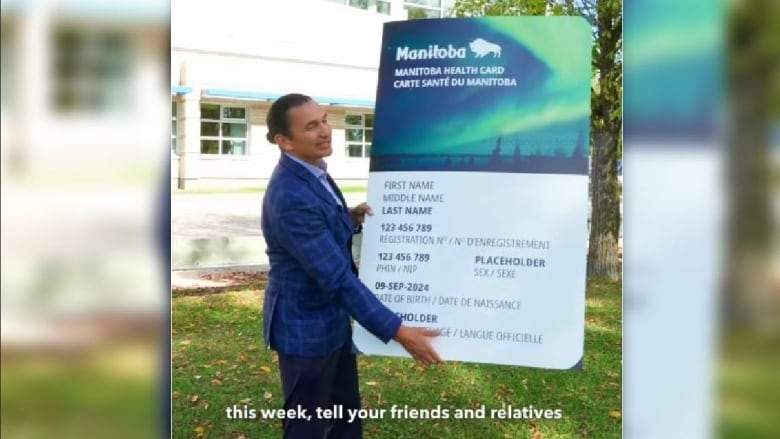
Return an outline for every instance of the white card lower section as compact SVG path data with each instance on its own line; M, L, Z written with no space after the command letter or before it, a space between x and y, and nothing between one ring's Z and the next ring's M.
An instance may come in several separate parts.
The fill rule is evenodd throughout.
M382 172L370 174L367 201L376 213L365 220L361 252L360 278L388 307L402 316L407 326L423 326L444 330L444 335L434 339L433 344L443 359L559 369L576 367L583 357L587 235L587 175L450 172ZM395 356L409 356L395 340L385 344L356 324L354 342L362 353Z

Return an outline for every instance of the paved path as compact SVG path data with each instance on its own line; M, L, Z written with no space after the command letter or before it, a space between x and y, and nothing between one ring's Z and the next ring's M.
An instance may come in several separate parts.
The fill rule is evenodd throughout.
M265 245L260 225L262 194L210 194L184 195L174 194L171 199L171 218L172 270L183 270L245 266L267 266L267 257L265 253ZM365 200L365 193L349 193L344 195L348 205L353 206Z
M171 196L171 230L173 238L210 238L262 236L260 225L262 194L214 194L180 195ZM365 193L346 193L345 197L348 205L353 206L365 200Z

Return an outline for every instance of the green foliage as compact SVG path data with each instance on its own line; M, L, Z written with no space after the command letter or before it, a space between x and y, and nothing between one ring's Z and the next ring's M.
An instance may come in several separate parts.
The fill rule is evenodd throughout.
M410 20L417 19L425 19L429 18L428 16L423 9L419 8L411 8L407 10L408 19Z
M457 1L452 13L457 17L496 16L542 15L544 15L548 4L548 0L499 0L495 1L487 0L467 0L463 1Z
M728 66L732 77L739 78L749 75L756 76L766 75L766 85L769 109L770 122L778 123L780 116L780 58L780 33L776 30L780 22L780 2L772 0L758 0L753 2L733 2L728 11L730 16Z
M593 100L594 130L616 134L616 138L620 137L620 127L622 123L622 8L620 0L600 0L597 4L597 38L594 42L592 57L594 67L598 75L597 79L599 86L597 90L593 89Z

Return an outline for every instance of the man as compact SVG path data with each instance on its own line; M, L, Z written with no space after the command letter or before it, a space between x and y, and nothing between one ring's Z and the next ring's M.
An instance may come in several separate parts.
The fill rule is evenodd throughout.
M380 302L358 278L351 252L352 235L361 227L365 214L372 214L370 207L364 203L352 209L348 208L341 192L327 173L323 158L332 155L331 131L324 108L305 95L288 94L275 101L267 114L268 141L279 146L282 156L270 179L263 201L261 222L271 269L264 304L264 327L266 343L279 354L279 363L286 410L300 405L311 416L311 420L293 419L284 421L284 438L317 439L362 438L362 423L358 421L317 419L316 408L342 405L345 413L360 406L356 359L352 349L350 316L385 343L396 339L420 364L440 363L441 359L430 343L430 338L439 334L434 330L403 326L400 318Z

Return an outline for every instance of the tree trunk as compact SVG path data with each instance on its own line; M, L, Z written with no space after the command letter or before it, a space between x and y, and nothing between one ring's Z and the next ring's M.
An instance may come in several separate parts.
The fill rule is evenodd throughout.
M590 195L591 203L591 219L588 252L587 273L589 278L604 278L615 281L620 280L620 266L618 254L618 244L620 225L620 190L617 178L617 164L619 140L621 133L621 124L619 114L621 98L621 74L622 66L617 57L622 44L621 2L614 0L600 0L596 3L598 36L593 52L593 66L597 69L598 87L593 90L591 124L593 150L591 156Z
M776 61L764 44L774 28L761 15L766 9L742 6L735 9L730 34L731 57L730 61L731 119L728 147L727 174L728 181L727 190L728 203L726 259L724 286L724 322L730 326L753 325L772 320L773 307L770 290L769 263L771 252L770 168L768 125L771 105L769 92Z
M618 242L620 222L620 192L617 179L616 158L617 138L604 133L594 133L590 186L591 210L591 217L588 252L587 274L589 278L605 278L615 281L620 280L620 265L618 255Z

